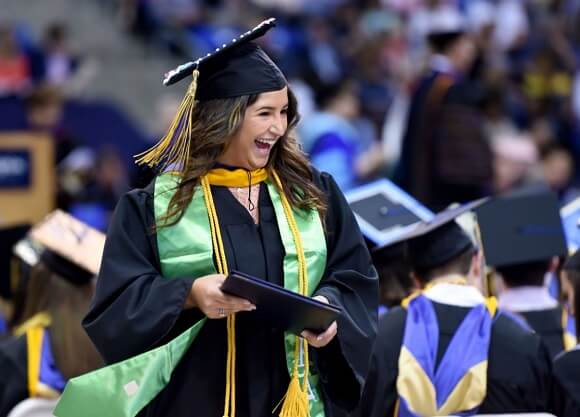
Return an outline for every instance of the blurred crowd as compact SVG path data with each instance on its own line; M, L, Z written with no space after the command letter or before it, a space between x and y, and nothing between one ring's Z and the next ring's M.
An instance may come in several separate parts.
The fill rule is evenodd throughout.
M9 134L13 131L23 131L35 134L47 134L53 139L55 154L55 171L57 179L57 194L54 201L58 207L73 213L101 230L106 229L108 217L120 195L128 189L128 184L125 164L116 148L104 146L95 148L90 146L63 121L68 102L82 97L92 79L99 74L94 60L85 56L74 48L69 29L64 23L54 22L46 27L40 39L36 39L26 25L6 21L0 24L0 103L2 110L0 133Z
M469 116L460 117L465 126L452 126L460 135L477 136L482 141L464 144L465 155L473 155L464 168L447 175L480 178L482 195L504 192L522 184L541 182L558 192L564 204L576 196L580 170L576 162L580 153L580 73L578 63L580 54L580 4L573 0L369 0L365 1L333 0L308 1L295 0L99 0L128 34L156 51L177 56L185 60L205 54L266 17L276 16L279 28L264 38L263 45L286 73L299 100L302 119L297 133L316 167L333 174L344 191L379 177L394 177L406 190L432 208L473 197L458 191L432 204L396 175L411 168L402 143L417 120L411 112L414 95L433 66L433 55L455 55L461 67L461 91L470 91ZM73 36L64 24L56 23L47 27L41 39L36 39L18 26L0 26L0 95L18 95L25 98L28 129L51 132L56 144L59 185L58 207L69 210L80 205L88 216L98 216L101 229L118 196L132 185L138 185L118 149L85 147L81 137L71 137L60 118L65 101L79 96L96 73L90 57L71 46ZM459 15L468 47L436 49L428 40L434 23ZM160 99L158 119L170 119L177 103ZM472 172L478 165L485 175ZM96 199L104 201L95 210Z
M489 146L488 164L493 172L486 180L484 195L502 192L530 182L544 182L566 201L575 195L580 170L575 161L580 153L580 72L578 68L580 32L580 4L572 0L417 0L413 1L379 0L358 1L330 0L312 2L275 0L233 1L175 0L171 1L127 0L122 2L121 17L127 29L151 44L187 58L202 55L232 38L234 34L268 16L279 18L278 28L264 41L264 46L276 59L290 79L292 87L298 95L303 118L299 131L303 144L316 166L333 174L345 191L376 177L392 175L399 163L403 139L406 135L412 97L425 73L429 70L434 52L448 54L450 50L434 51L427 39L434 23L458 14L472 47L461 58L462 85L469 85L473 113L468 132L481 135ZM451 195L448 202L463 198ZM480 148L475 147L472 152L480 154Z

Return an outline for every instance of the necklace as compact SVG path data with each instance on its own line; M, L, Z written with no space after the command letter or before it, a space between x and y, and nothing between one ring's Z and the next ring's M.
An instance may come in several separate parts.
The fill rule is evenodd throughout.
M253 201L258 201L259 190L260 188L260 184L256 184L249 187L230 187L228 188L232 194L238 201L248 212L251 216L255 224L258 224L259 220L259 214L258 205Z

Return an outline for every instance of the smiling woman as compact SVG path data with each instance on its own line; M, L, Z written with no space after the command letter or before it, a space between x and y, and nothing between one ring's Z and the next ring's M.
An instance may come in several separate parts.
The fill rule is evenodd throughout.
M331 417L335 408L353 409L357 404L366 375L368 358L375 335L378 292L377 276L355 220L332 177L313 170L292 134L298 120L296 100L279 68L257 44L250 42L273 26L273 18L207 57L167 73L167 85L192 73L193 79L169 133L153 148L141 156L139 161L157 167L160 172L149 187L128 193L118 204L109 231L95 299L83 326L110 366L71 382L54 414L59 417L116 415L165 416L217 416L258 417L278 415L285 417ZM300 338L263 322L253 311L258 307L246 300L227 295L220 290L231 268L342 308L343 315L319 335L305 331Z

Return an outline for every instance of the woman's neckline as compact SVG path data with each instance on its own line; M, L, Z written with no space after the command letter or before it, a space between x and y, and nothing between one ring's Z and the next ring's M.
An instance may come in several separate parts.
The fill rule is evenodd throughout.
M231 165L226 164L219 162L216 161L213 166L213 168L218 168L225 169L231 171L240 170L249 171L251 171L247 169L242 167Z

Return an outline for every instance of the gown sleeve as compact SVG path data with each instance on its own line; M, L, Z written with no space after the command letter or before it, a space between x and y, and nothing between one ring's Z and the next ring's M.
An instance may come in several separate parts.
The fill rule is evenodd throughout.
M553 413L556 415L570 417L580 417L580 377L578 371L580 364L580 349L574 349L574 350L562 353L554 359L553 374L554 381L553 388Z
M351 417L380 417L393 416L395 411L398 398L396 385L398 374L398 360L403 336L406 317L406 310L398 307L390 311L381 318L376 342L373 348L369 373L359 406Z
M328 209L325 224L326 228L328 253L326 271L314 295L323 295L333 304L341 307L343 313L338 320L338 333L334 340L326 346L316 350L317 362L323 390L331 403L347 411L351 411L358 404L367 373L370 354L376 336L378 303L378 277L352 211L331 175L315 173L315 180L327 196Z
M27 370L26 363L27 359L26 348L26 339L23 337L16 339L5 339L0 346L0 417L6 416L16 405L28 397L27 380Z
M88 314L83 321L83 325L89 336L107 363L114 363L147 351L160 342L172 329L180 315L194 278L168 279L161 276L155 235L152 230L154 219L152 200L152 193L145 190L134 190L122 197L115 210L107 235L95 296Z

